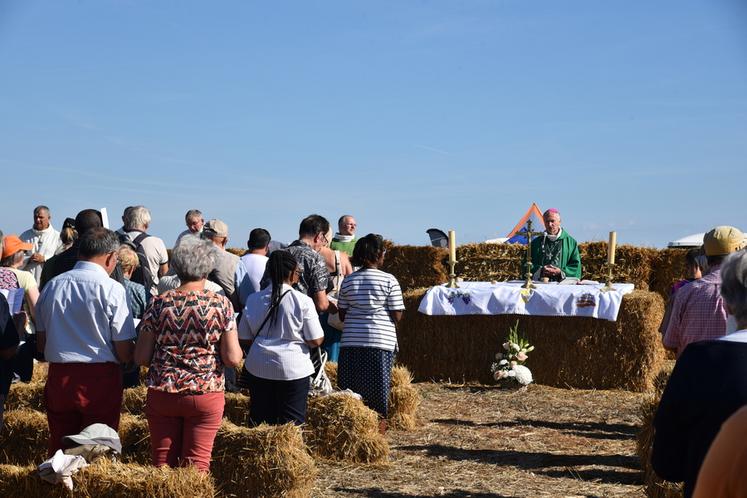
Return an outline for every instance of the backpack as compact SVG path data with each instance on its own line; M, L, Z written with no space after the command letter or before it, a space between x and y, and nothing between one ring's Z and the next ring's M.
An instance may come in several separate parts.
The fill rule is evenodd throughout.
M151 236L145 232L141 232L135 239L131 240L127 234L128 233L119 234L120 243L128 246L134 250L138 257L139 265L133 272L130 278L130 281L144 285L146 285L145 278L145 269L148 264L144 249L141 243L147 238Z

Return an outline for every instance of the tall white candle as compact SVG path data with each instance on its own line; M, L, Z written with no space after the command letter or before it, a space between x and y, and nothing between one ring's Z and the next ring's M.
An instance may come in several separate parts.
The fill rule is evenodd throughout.
M449 263L456 262L456 247L455 230L449 230L448 235L449 259Z
M608 255L608 264L613 265L615 262L616 240L616 232L614 231L609 232Z

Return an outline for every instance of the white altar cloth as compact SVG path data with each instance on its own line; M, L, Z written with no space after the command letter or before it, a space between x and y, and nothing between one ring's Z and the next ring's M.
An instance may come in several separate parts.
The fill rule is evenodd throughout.
M522 288L523 282L492 283L486 282L460 282L458 288L449 288L443 285L430 288L421 301L418 312L428 315L489 315L508 314L550 316L581 316L616 321L623 295L633 292L634 285L627 283L612 283L614 290L607 292L601 292L602 284L565 285L536 283L536 287L528 291Z

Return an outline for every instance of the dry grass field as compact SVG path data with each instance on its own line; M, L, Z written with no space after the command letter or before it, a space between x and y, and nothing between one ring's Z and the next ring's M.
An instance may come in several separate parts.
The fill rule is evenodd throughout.
M418 383L417 387L423 398L419 413L420 425L412 432L390 431L387 435L391 447L390 462L387 466L358 466L329 462L318 462L320 472L312 496L399 498L432 496L460 497L645 497L635 441L638 425L638 409L644 395L625 391L572 390L533 385L520 392L491 386Z

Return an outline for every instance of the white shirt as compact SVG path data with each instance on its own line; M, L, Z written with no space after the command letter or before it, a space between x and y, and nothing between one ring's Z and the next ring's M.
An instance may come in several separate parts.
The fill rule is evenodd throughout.
M729 333L725 336L717 339L723 341L736 342L747 343L747 329L742 329L734 332Z
M310 348L304 341L322 338L324 334L312 299L287 285L283 284L281 295L289 291L278 304L276 321L268 320L260 331L259 328L267 315L270 305L272 286L267 288L248 297L239 326L239 339L254 340L245 360L245 367L249 373L260 378L274 380L295 380L314 374L314 367L310 357Z
M163 241L159 238L151 235L144 239L141 244L147 261L147 265L143 270L146 289L149 289L150 295L154 296L158 294L158 283L159 279L158 272L161 265L168 263L168 253ZM126 232L129 239L133 241L143 232L136 230Z
M46 284L36 305L37 328L46 332L45 359L54 363L93 363L118 362L114 352L113 341L124 341L136 338L135 326L127 305L125 288L110 277L100 265L85 261L78 261L73 269L54 278Z
M193 235L199 237L202 232L202 230L196 233L191 232L189 229L185 230L179 234L173 247L174 247L178 246L180 242L183 237L189 235Z
M264 274L268 258L267 256L249 253L241 257L235 271L235 285L238 290L239 302L244 305L248 296L260 290L260 282Z
M22 233L19 238L23 241L33 244L32 253L40 253L47 260L54 256L62 246L62 242L60 238L60 233L50 225L48 228L40 231L32 228ZM36 263L29 260L23 269L31 272L38 285L40 283L40 279L43 267L43 263Z
M377 269L360 269L345 277L342 283L338 299L338 308L345 311L344 328L340 347L369 347L392 351L396 349L397 342L395 325L391 318L389 311L401 311L405 309L400 287L396 278L392 275Z

